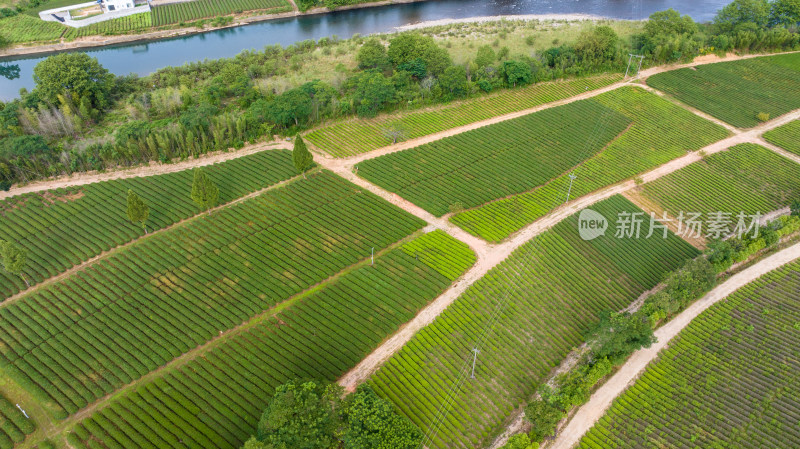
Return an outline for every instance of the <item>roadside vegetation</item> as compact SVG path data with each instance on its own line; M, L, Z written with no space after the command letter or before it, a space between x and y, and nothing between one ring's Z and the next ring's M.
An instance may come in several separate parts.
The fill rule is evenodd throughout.
M163 69L145 78L112 76L85 54L61 54L44 61L38 73L54 73L52 78L67 79L63 84L37 74L37 88L0 108L0 186L69 173L138 164L153 160L165 161L243 145L278 133L293 134L326 120L353 116L372 117L381 112L434 105L502 89L516 89L534 83L604 72L625 72L628 51L644 52L652 64L686 60L707 52L789 50L799 46L800 36L781 20L770 27L751 32L757 37L746 42L729 37L727 46L719 46L720 36L738 36L746 22L727 28L721 16L715 23L699 25L673 11L656 14L640 34L620 37L610 26L598 25L583 31L570 42L552 42L548 50L515 54L501 44L476 47L470 61L455 61L441 41L417 32L368 39L356 38L343 43L326 37L318 42L302 42L286 48L271 46L262 51L249 51L231 59L204 62ZM286 74L301 72L314 61L329 61L327 79L294 78ZM137 130L133 139L118 141L115 129L120 125ZM552 26L530 22L531 31ZM303 76L313 76L313 69Z
M800 440L800 411L797 407L798 387L797 335L800 330L800 315L795 301L800 291L800 263L795 262L764 276L715 305L694 320L624 394L615 400L613 406L584 437L578 447L582 449L606 448L609 440L618 448L638 448L653 445L664 447L692 447L791 448Z

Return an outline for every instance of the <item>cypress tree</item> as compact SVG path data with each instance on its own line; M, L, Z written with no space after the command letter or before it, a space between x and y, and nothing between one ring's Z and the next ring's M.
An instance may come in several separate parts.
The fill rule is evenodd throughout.
M134 223L141 223L142 227L147 235L146 221L149 216L149 208L145 202L135 193L129 189L127 199L127 215L130 221Z
M303 173L305 178L305 171L313 164L313 156L308 149L301 136L298 135L295 140L294 147L292 154L293 163L298 172Z
M219 191L217 187L201 168L195 168L191 196L193 201L203 210L207 210L216 205L218 199Z

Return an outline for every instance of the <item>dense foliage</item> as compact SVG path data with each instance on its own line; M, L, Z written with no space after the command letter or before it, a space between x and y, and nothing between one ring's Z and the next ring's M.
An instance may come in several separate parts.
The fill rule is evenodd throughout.
M334 385L323 386L311 381L300 384L294 381L279 386L259 422L256 436L246 442L242 449L416 449L422 438L420 430L403 417L396 413L391 403L377 396L368 385L363 385L354 393L342 399L342 388Z

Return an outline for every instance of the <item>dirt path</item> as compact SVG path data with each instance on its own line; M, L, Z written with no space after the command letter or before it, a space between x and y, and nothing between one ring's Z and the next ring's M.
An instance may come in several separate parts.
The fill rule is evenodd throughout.
M112 180L167 174L227 161L268 150L279 149L292 149L291 143L279 141L273 141L249 146L241 150L211 153L195 158L173 163L152 162L146 165L128 169L114 170L106 172L93 172L81 173L48 180L38 181L25 185L12 187L9 191L0 191L0 200L23 194L53 189L83 185Z
M595 203L615 195L624 193L636 187L636 182L630 180L605 188L572 201L558 208L514 234L508 240L496 245L490 244L449 223L446 219L436 217L397 195L372 184L351 172L350 164L339 164L335 159L322 159L320 165L372 192L467 243L477 253L478 261L460 280L432 302L390 338L366 357L354 368L339 379L338 383L350 392L365 381L412 338L414 334L432 322L470 286L495 266L503 261L517 248L571 215ZM701 153L708 155L723 151L737 144L757 141L762 133L800 117L800 109L707 146L697 151L673 160L639 176L643 182L650 182L678 170L702 159Z
M587 403L579 408L565 428L561 431L554 442L547 447L551 449L571 449L577 444L585 433L602 417L615 399L634 383L650 362L656 359L660 351L696 317L714 304L730 295L735 291L765 274L795 260L800 257L800 242L766 258L728 279L655 332L658 341L649 348L637 351L629 359L612 377L595 392Z
M74 274L135 244L159 234L175 229L208 214L212 214L219 210L229 207L246 200L251 199L273 189L282 187L290 183L302 178L302 174L297 176L284 180L231 201L227 203L216 206L208 210L186 218L160 229L154 231L112 248L97 255L57 275L42 281L3 300L0 300L0 308L4 307L37 290L44 288L70 276ZM311 173L319 169L315 169L307 172Z
M757 139L757 143L762 146L782 156L795 162L796 163L800 164L800 157L796 154L790 152L767 141L760 135Z

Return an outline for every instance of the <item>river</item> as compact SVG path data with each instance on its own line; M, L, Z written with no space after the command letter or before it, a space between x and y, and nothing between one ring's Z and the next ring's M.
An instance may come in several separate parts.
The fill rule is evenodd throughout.
M416 23L449 18L455 19L486 16L534 14L586 14L619 19L643 19L656 11L673 8L699 21L711 20L719 9L730 0L480 0L431 0L424 2L388 5L267 21L231 28L156 41L133 43L82 50L97 58L101 64L116 74L136 73L143 76L163 67L181 65L188 62L230 57L248 49L259 49L272 44L288 45L299 41L336 35L343 39L358 33L363 35L390 31L397 27ZM12 80L0 78L0 99L7 101L16 97L22 87L30 89L35 85L32 78L33 67L45 57L38 55L31 57L6 58L0 61L0 66L18 66L20 76Z

